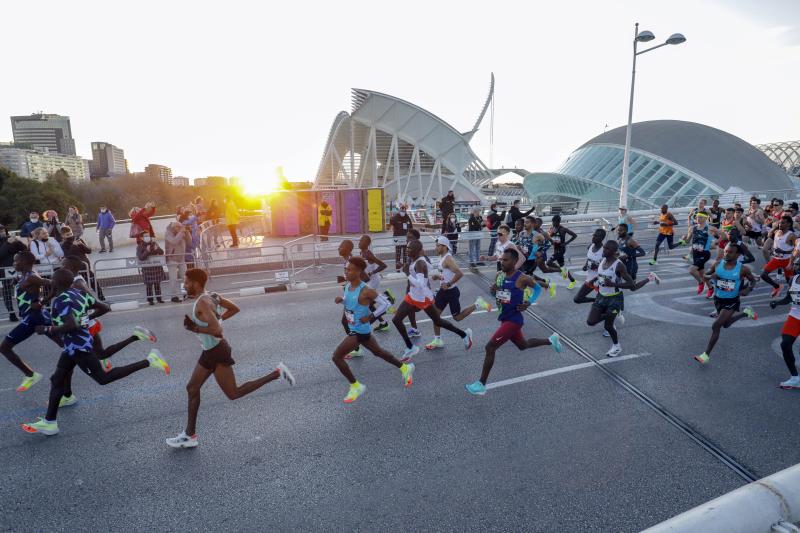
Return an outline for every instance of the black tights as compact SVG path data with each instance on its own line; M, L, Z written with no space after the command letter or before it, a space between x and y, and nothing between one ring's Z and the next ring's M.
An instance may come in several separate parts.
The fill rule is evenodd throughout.
M409 337L403 321L406 316L412 316L416 309L405 301L400 304L392 320L393 324L400 333L404 341L407 348L411 348L413 345ZM462 338L466 337L466 333L448 321L441 318L439 311L434 305L429 305L424 311L432 321L434 325L455 333Z
M796 377L798 373L795 362L795 357L793 351L793 345L796 339L797 338L786 334L781 335L781 348L784 360L791 375Z
M103 346L101 338L98 336L93 337L93 355L99 360L101 360L109 358L118 352L139 339L136 336L132 336L120 342L105 348ZM64 396L69 397L73 395L71 384L72 375L74 370L74 367L69 370L64 389Z

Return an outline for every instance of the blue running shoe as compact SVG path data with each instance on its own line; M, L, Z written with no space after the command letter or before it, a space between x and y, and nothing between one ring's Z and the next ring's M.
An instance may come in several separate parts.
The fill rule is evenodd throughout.
M557 353L561 353L562 351L562 344L561 344L559 335L557 333L553 333L549 338L552 347Z
M465 385L465 389L472 395L479 395L481 396L486 394L486 389L485 385L478 380L470 384Z

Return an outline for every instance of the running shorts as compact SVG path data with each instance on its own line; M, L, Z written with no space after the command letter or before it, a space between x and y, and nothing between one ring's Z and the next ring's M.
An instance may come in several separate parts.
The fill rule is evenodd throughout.
M790 264L791 258L780 258L772 257L769 261L764 267L764 272L770 273L778 269L784 269L785 274Z
M38 326L45 326L50 325L50 322L44 314L40 312L34 312L25 316L20 323L13 328L5 337L6 340L13 345L23 342L35 334L35 328Z
M444 290L441 289L436 293L434 302L436 306L440 311L444 311L449 304L451 314L455 316L461 312L460 295L460 291L458 287L454 287Z
M371 337L371 333L365 333L351 332L347 334L349 335L347 336L355 336L360 344L363 344L368 343Z
M521 269L526 275L530 275L536 270L537 266L535 259L528 259L522 265Z
M601 311L601 313L605 313L609 312L617 315L624 310L624 298L622 292L611 295L605 295L598 293L595 300L592 304L592 307Z
M559 250L554 250L553 255L550 261L556 263L562 267L565 265L565 249L557 249Z
M498 346L500 346L510 340L516 344L526 342L522 330L523 325L524 324L510 321L503 321L495 332L491 335L491 341Z
M223 339L214 347L208 350L203 351L198 361L199 365L213 372L217 365L231 366L235 364L235 362L231 356L231 349L227 341Z
M692 257L693 265L699 269L704 269L705 265L709 260L711 255L709 251L692 251Z
M729 310L736 312L740 310L740 299L738 296L734 298L719 298L715 296L714 301L715 307L718 313L719 312L724 309Z
M424 310L434 303L430 298L426 298L424 302L419 302L411 298L409 294L405 294L404 301L418 310Z
M749 230L744 234L748 237L752 239L758 239L762 237L762 233L757 231Z
M788 335L792 337L796 337L800 336L800 320L792 316L788 316L783 326L781 331L781 335Z
M673 243L674 235L675 234L670 234L668 235L659 233L657 237L656 246L657 247L659 247L664 240L667 240L667 244L670 249L674 247Z

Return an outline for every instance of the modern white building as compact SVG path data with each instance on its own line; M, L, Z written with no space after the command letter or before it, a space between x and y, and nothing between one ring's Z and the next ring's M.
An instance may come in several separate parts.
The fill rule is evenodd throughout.
M764 144L755 146L760 150L789 174L792 176L800 178L800 141L790 141L788 142L783 142Z
M76 155L75 141L72 137L70 117L53 114L35 113L30 116L11 116L12 132L15 143L28 145L37 150L47 150L51 153L59 153L67 155Z
M89 161L80 157L14 147L0 146L0 165L7 168L22 177L43 181L48 176L53 174L59 170L64 170L74 181L82 181L90 179Z
M91 143L92 153L92 160L90 164L91 177L95 178L102 177L110 177L127 174L128 170L123 150L108 142L96 141Z

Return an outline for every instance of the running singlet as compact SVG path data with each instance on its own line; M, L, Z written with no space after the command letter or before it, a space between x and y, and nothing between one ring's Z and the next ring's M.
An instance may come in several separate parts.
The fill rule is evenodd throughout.
M409 275L413 276L419 280L420 278L425 279L426 283L423 287L419 287L409 282L409 295L411 299L417 302L423 302L433 299L433 294L430 285L429 279L421 273L417 273L415 269L418 262L421 261L426 261L424 257L419 257L409 266Z
M794 234L791 230L786 232L781 234L780 237L776 236L774 243L774 247L772 255L777 258L784 259L788 257L792 253L792 249L786 242L789 236Z
M673 229L674 223L669 213L667 214L661 214L659 218L659 233L663 235L673 235Z
M596 252L593 251L593 243L587 247L587 260L586 283L590 282L597 278L599 266L603 258L603 249L602 244Z
M628 246L628 238L618 238L619 251L626 256L624 263L629 273L633 276L638 270L638 264L636 254L636 249Z
M441 283L446 283L450 284L454 277L455 277L455 273L444 265L445 260L449 257L452 257L450 252L448 252L440 259L438 268L441 273L442 278Z
M21 277L15 288L15 295L17 302L20 318L24 318L34 312L31 308L34 303L39 303L41 300L41 288L38 286L29 288L25 290L21 289L23 282L35 274L32 272L25 272Z
M497 276L495 297L500 311L498 320L502 322L508 321L520 324L524 324L524 319L522 313L516 308L523 302L523 290L517 288L516 283L522 272L517 271L511 276L507 278L504 272L500 272Z
M365 271L366 275L369 277L368 286L373 289L377 290L380 285L381 279L379 274L373 273L379 266L375 263L370 263L364 256L362 251L361 256L367 264L367 267Z
M711 242L711 236L707 226L700 228L700 226L695 225L692 234L692 252L702 252L710 250Z
M531 259L531 255L536 253L532 250L534 246L533 241L533 235L523 230L523 231L518 234L516 243L521 252L527 259Z
M215 293L205 293L199 297L198 297L193 306L191 318L194 323L201 327L207 327L208 323L200 320L197 316L196 311L197 304L203 296L208 296L211 298L214 305L214 312L218 321L224 311L219 302L219 296ZM202 345L204 350L209 350L217 346L222 339L205 333L198 333L196 334Z
M626 225L627 231L628 235L629 234L633 233L633 229L632 224L628 223L627 220L628 216L621 216L619 217L618 218L618 225Z
M794 318L800 320L800 275L795 275L792 279L788 292L791 299L791 307L789 315Z
M731 271L724 268L725 262L720 262L717 266L715 270L717 278L715 285L715 298L729 299L738 298L741 284L741 264L737 262L735 266Z
M615 259L609 267L604 267L603 264L606 261L602 261L598 268L596 284L601 295L606 296L611 296L621 294L621 291L613 286L605 286L605 281L609 281L613 283L619 283L619 278L616 272L617 265L620 263L619 259Z
M371 311L368 306L363 305L359 303L360 293L367 283L361 282L356 289L351 290L351 283L345 284L344 291L345 318L350 332L358 334L368 334L372 331L369 321L362 323L361 318L369 315Z
M747 221L751 228L751 231L758 232L758 233L762 232L762 224L756 220L756 212L747 216Z
M61 293L52 302L52 322L54 326L62 326L67 315L72 315L79 325L78 329L62 334L62 339L64 346L64 353L73 357L77 351L92 353L93 349L92 335L85 324L87 311L94 302L94 297L76 289L71 288Z
M559 226L558 228L551 227L550 232L550 239L554 248L558 249L564 247L564 238L565 232L563 231L563 227Z

